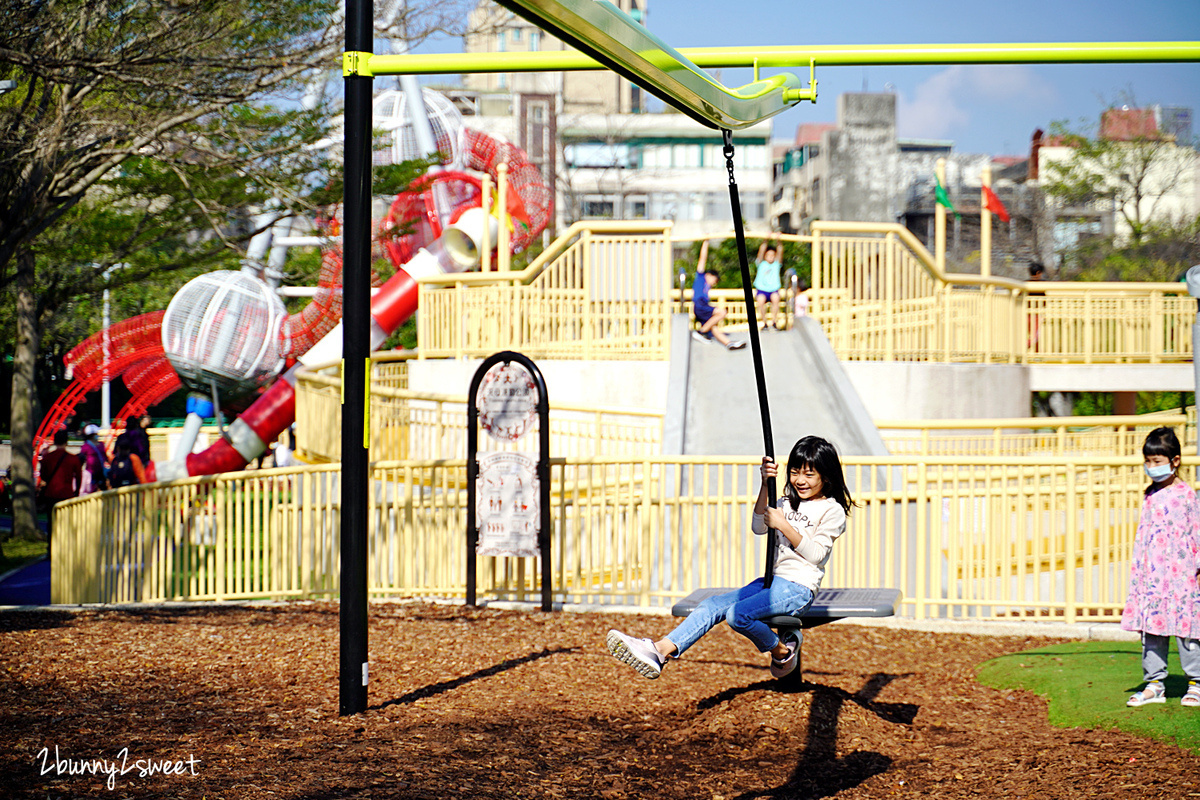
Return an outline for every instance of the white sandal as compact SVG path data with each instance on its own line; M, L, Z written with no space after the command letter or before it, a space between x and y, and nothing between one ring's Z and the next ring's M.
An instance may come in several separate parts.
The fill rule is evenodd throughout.
M1181 700L1181 705L1187 707L1200 707L1200 685L1195 682L1189 682L1189 686L1187 691Z
M1158 682L1151 682L1147 684L1143 690L1131 696L1125 704L1130 707L1138 707L1149 704L1165 703L1166 700L1165 693L1162 683Z

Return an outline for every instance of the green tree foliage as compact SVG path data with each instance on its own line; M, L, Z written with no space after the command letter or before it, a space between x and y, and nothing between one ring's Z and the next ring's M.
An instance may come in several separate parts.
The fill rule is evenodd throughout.
M711 240L705 269L718 275L716 288L740 288L742 284L739 257L736 242L732 237L721 241ZM811 246L806 243L782 241L781 274L793 269L803 285L811 285ZM676 260L676 273L683 272L688 276L685 288L689 288L696 271L701 249L701 241L696 241L691 246L688 257ZM746 245L750 271L752 280L756 270L755 257L764 238L747 238Z
M1043 185L1045 193L1067 206L1115 209L1128 226L1130 240L1136 243L1144 237L1152 224L1178 224L1180 220L1171 218L1170 198L1181 192L1190 193L1197 156L1196 151L1165 136L1141 136L1126 140L1112 140L1071 130L1063 121L1052 123L1050 136L1071 148L1071 155L1065 159L1045 162Z
M323 156L308 145L328 135L329 110L296 102L306 79L315 69L325 70L340 50L340 32L329 24L338 7L334 0L181 0L150 4L135 0L30 0L6 4L0 15L0 78L16 82L16 88L0 97L0 286L13 301L12 424L16 532L28 534L32 526L32 443L35 385L42 335L74 301L102 290L151 281L164 270L180 270L225 258L252 234L246 210L276 197L286 209L302 206L306 180Z
M1111 236L1086 239L1062 254L1063 259L1062 278L1068 280L1095 281L1153 281L1172 282L1180 280L1187 268L1200 262L1200 217L1187 224L1175 226L1153 222L1144 227L1141 237L1135 241L1124 241Z

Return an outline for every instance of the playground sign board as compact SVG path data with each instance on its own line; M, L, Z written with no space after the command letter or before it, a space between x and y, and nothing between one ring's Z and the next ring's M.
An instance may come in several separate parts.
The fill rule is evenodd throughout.
M495 364L484 375L476 397L480 425L494 440L512 442L522 438L537 418L539 395L537 385L528 371L516 362Z
M537 478L537 459L527 453L515 452L487 452L478 454L479 471L476 480L476 507L478 534L477 555L494 556L538 557L540 553L536 535L541 526L540 509L537 500L540 484Z
M535 557L540 559L542 611L552 611L549 469L549 405L544 379L534 362L520 353L505 351L487 357L475 372L468 393L467 450L467 501L466 604L475 606L478 557ZM507 450L480 452L478 431L481 427L494 439L508 443L515 442L533 427L537 420L538 446L536 453Z

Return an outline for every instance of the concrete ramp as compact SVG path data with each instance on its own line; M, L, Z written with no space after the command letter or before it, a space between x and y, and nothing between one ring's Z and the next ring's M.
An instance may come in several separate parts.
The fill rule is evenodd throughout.
M812 317L800 317L792 331L763 331L760 336L775 450L783 456L801 436L818 435L832 441L842 455L888 455L885 445L818 323ZM729 352L716 343L697 341L691 334L687 315L678 314L673 318L670 376L664 434L664 453L690 455L743 455L763 452L763 436L750 348ZM748 340L749 333L734 333L731 338Z

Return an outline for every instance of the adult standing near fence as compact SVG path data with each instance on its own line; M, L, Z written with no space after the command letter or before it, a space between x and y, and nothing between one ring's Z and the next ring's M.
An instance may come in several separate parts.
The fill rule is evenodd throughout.
M133 452L131 440L123 434L116 440L116 449L109 472L110 486L115 489L126 486L142 484L146 482L146 476L143 462L137 453Z
M138 456L142 464L150 463L150 445L148 432L142 425L141 420L138 416L132 415L127 418L125 431L118 436L117 443L118 448L122 440L127 442L132 453Z
M79 496L82 480L82 461L78 456L67 449L68 433L64 428L55 432L53 439L53 446L45 451L40 460L38 481L37 502L39 511L47 513L47 538L52 546L53 519L53 510L56 503Z
M88 424L83 429L84 440L80 454L83 460L85 472L81 494L86 494L107 489L107 471L108 457L103 445L98 441L99 427L94 424Z

